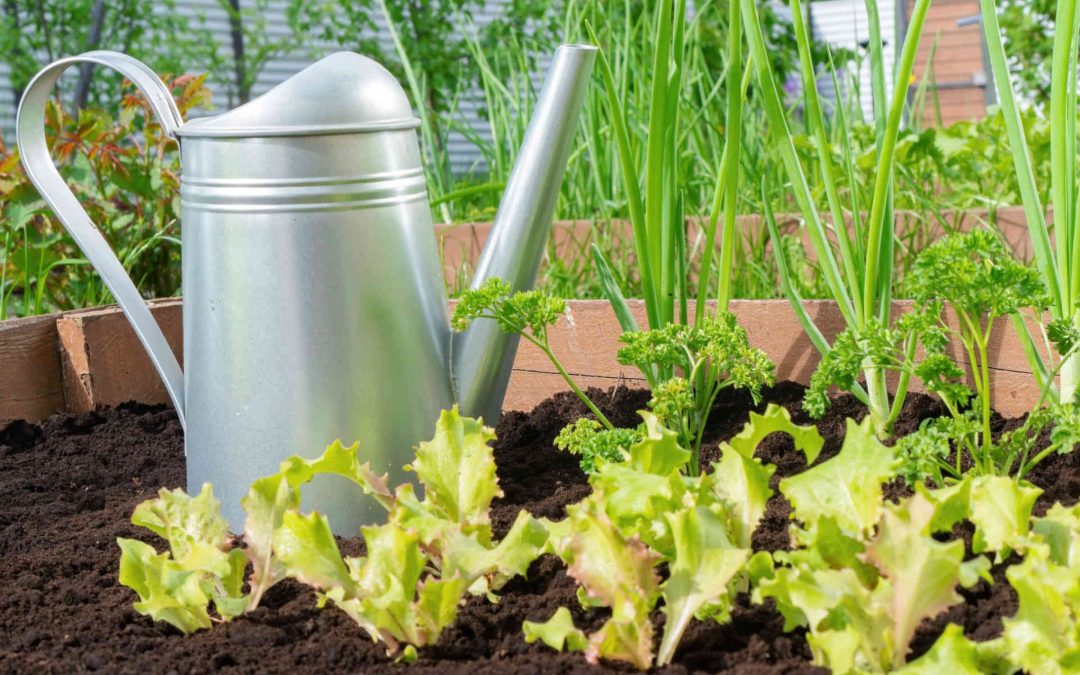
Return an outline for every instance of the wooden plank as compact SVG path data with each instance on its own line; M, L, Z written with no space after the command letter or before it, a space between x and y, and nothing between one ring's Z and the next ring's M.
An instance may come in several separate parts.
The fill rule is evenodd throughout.
M567 313L549 333L553 351L580 386L609 387L622 382L630 386L644 386L638 370L617 364L619 325L606 301L570 301ZM807 384L819 360L818 353L800 326L787 300L735 300L730 307L746 330L753 345L764 350L777 367L777 379ZM1019 341L1008 321L996 325L990 351L994 366L991 370L994 407L1005 416L1017 416L1026 413L1037 400L1038 392ZM504 408L508 410L529 410L546 398L568 388L546 356L534 346L523 342L516 358ZM835 303L818 300L803 303L811 317L830 341L843 328L843 321ZM632 299L629 303L640 325L645 325L644 302ZM894 312L908 311L910 303L896 302ZM955 347L951 356L965 366L966 360ZM925 391L917 380L912 387L912 391Z
M10 364L24 363L19 379L5 379L3 418L38 420L64 407L63 392L67 392L67 409L77 411L133 400L150 403L169 403L162 384L119 308L110 307L0 325L0 374L17 373ZM619 325L605 300L570 301L567 313L550 332L552 348L580 386L645 385L639 372L617 363ZM735 300L731 307L754 345L764 350L777 366L777 379L808 383L819 357L786 300ZM1038 394L1019 341L1008 322L999 323L990 347L995 408L1008 417L1023 414L1036 402ZM522 343L515 362L504 408L525 411L567 386L543 353L528 343ZM154 303L154 312L177 354L181 351L181 305L179 299ZM843 329L843 321L834 303L827 301L806 301L806 309L829 340ZM644 302L633 299L629 304L641 325L645 324ZM897 301L894 312L907 311L911 304ZM17 409L12 401L33 401L33 405ZM956 348L952 356L962 365L966 361ZM57 335L62 346L58 359L56 351ZM49 353L55 377L49 377ZM912 390L922 390L916 381ZM62 361L63 385L59 374Z
M65 405L57 343L55 316L42 316L0 322L0 430L16 419L40 420L64 409Z
M132 400L147 403L170 403L166 391L149 358L123 313L115 306L63 314L55 319L59 338L63 384L68 411L88 411L99 405L113 406ZM182 303L178 298L150 302L152 313L164 332L178 359L182 359Z

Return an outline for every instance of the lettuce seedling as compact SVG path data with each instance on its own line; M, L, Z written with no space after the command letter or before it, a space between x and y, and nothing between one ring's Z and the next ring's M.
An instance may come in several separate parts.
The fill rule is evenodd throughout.
M332 535L328 520L321 514L302 515L294 508L286 510L273 534L273 550L284 573L318 590L320 607L331 602L349 616L376 641L384 641L390 654L401 652L405 661L415 658L415 648L436 643L443 630L455 620L458 607L467 594L492 596L512 577L522 575L547 545L548 533L540 523L523 510L502 541L493 540L489 512L492 499L501 496L491 446L495 434L479 420L460 416L456 407L441 414L432 440L418 445L415 460L409 467L424 487L424 498L418 498L410 482L398 486L392 494L381 486L377 493L389 511L386 523L361 529L369 553L365 557L343 558Z
M137 592L141 600L133 605L137 612L168 623L185 633L211 627L213 620L207 608L212 604L219 620L227 621L245 611L248 601L242 591L243 577L246 560L243 550L232 547L227 523L220 513L220 503L213 495L211 484L205 484L198 496L189 496L182 490L160 490L158 498L145 501L138 505L132 518L133 524L146 528L165 539L169 547L169 552L159 553L150 545L134 539L119 538L117 542L121 549L119 582Z
M1060 510L1051 513L1055 516L1031 526L1031 514L1039 489L1007 477L971 476L945 488L931 489L917 483L914 495L895 503L884 503L881 484L893 478L897 464L891 449L880 444L865 421L861 426L849 421L848 434L839 455L781 483L780 489L793 505L793 550L774 553L776 568L761 571L753 596L758 603L772 597L785 620L786 630L805 626L816 663L839 673L872 672L935 673L950 670L966 673L1013 672L1002 640L976 645L967 639L959 627L948 627L930 651L912 663L906 663L911 641L920 623L961 600L956 587L969 587L981 578L989 582L990 561L981 553L993 552L1000 563L1013 551L1029 556L1048 538L1061 554L1071 550L1074 540ZM964 541L938 539L963 520L974 524L973 558L965 560ZM1018 625L1013 639L1032 645L1042 638ZM1055 672L1024 664L1030 672Z
M754 414L742 432L721 447L722 458L707 475L691 476L684 471L693 454L679 444L677 433L664 427L657 415L644 411L644 438L630 446L618 461L597 460L597 470L590 477L593 494L567 510L567 520L546 524L551 534L551 550L567 562L569 574L581 584L580 598L586 607L609 607L612 616L598 630L588 635L574 626L570 612L563 607L545 623L526 622L523 628L529 641L539 639L553 648L584 651L592 664L601 659L625 661L641 669L669 664L692 618L728 621L734 593L747 588L751 569L760 565L751 554L750 540L772 493L768 483L776 467L761 464L752 454L762 439L774 432L788 432L812 463L824 443L814 428L794 426L786 410L770 405L763 415ZM661 599L665 620L659 648L654 658L651 613ZM658 567L667 566L668 576L661 582Z
M1057 674L1074 673L1080 671L1080 507L1056 504L1042 517L1030 521L1030 531L1024 538L1022 563L1007 568L1006 577L1018 596L1018 608L1014 615L1003 620L1004 631L1001 637L981 645L987 650L995 650L1006 662L1007 666L998 672L1023 672Z
M171 551L159 555L151 546L135 540L119 539L122 551L120 581L140 594L136 610L189 632L211 626L210 604L223 621L255 607L268 588L284 578L294 578L318 590L320 607L333 602L373 637L407 660L415 657L415 647L434 643L456 616L457 608L467 594L492 596L512 577L522 575L547 545L548 533L541 523L523 511L502 540L494 541L489 516L491 501L500 495L491 443L495 433L480 421L460 416L456 407L441 414L433 440L419 444L411 467L426 490L420 500L409 482L390 490L385 479L359 461L357 444L347 448L337 441L316 459L292 457L281 463L279 473L256 480L242 504L247 512L244 536L246 548L233 547L226 522L208 484L197 498L169 490L138 507L132 520L168 540ZM368 556L343 559L325 515L300 513L302 485L325 473L347 478L389 511L387 523L362 529ZM244 565L251 562L250 593L242 594Z
M159 554L152 546L140 541L121 538L120 582L138 593L141 600L133 605L137 612L167 622L186 633L210 627L213 620L207 608L212 603L220 620L225 621L257 607L265 591L287 575L284 567L272 548L273 535L281 526L286 512L300 508L300 486L319 474L335 474L352 481L385 505L390 495L385 486L385 476L376 476L367 463L359 464L356 445L347 448L336 442L314 461L293 457L282 463L278 474L256 480L242 502L247 513L244 535L245 548L235 547L210 484L204 485L199 495L192 498L181 489L160 491L158 498L138 504L131 521L156 533L169 543L169 552ZM248 594L242 593L246 563L252 563Z

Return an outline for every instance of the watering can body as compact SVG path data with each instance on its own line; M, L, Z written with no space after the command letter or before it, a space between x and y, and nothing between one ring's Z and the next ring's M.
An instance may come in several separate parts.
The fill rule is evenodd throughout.
M273 473L288 455L317 456L331 441L360 442L361 459L398 482L417 442L430 437L439 411L459 402L465 414L481 415L493 425L501 406L517 341L483 321L462 335L451 333L442 274L411 107L397 80L373 60L345 52L325 58L250 103L224 114L183 124L166 87L141 62L113 52L93 52L48 66L30 85L19 110L18 141L26 171L118 299L162 377L184 425L189 490L210 481L235 532L243 527L241 500L253 479ZM119 261L64 184L49 158L43 130L44 101L64 68L84 60L116 68L143 90L167 133L180 139L184 334L183 372ZM593 55L589 47L563 47L541 97L474 282L500 275L522 289L533 283ZM305 490L305 506L326 513L336 532L349 533L381 517L381 509L344 479L328 476Z

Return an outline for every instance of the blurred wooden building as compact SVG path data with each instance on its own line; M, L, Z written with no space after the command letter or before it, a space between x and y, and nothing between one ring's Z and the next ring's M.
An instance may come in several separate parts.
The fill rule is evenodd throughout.
M912 91L925 82L925 96L920 112L925 125L946 125L963 120L978 119L984 116L987 106L995 102L993 86L985 56L978 0L933 0L924 27L913 76ZM834 46L858 50L868 43L868 27L864 0L814 0L807 6L814 37ZM899 49L906 35L907 23L914 6L914 0L880 0L879 11L887 70L887 88L892 89L891 75ZM869 65L863 62L858 75L858 94L865 116L871 114ZM822 82L821 90L831 90L831 83Z

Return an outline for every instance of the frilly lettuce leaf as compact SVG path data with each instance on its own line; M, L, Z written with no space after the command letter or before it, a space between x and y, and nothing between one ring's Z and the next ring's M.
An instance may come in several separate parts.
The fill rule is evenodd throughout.
M466 532L479 532L482 539L490 536L488 511L492 500L503 495L496 478L496 467L490 443L495 437L494 431L479 420L461 416L456 405L450 410L443 411L436 425L435 435L431 441L421 442L416 449L416 459L405 469L414 471L424 487L425 502L430 511L441 518L461 525Z
M186 634L212 626L208 608L210 597L206 592L198 571L182 569L167 553L158 553L152 546L136 540L120 538L116 541L121 549L119 582L136 592L141 600L133 605L137 612L151 617L154 621L165 621Z
M965 636L961 627L955 624L949 624L929 651L896 672L903 675L939 675L946 672L952 675L984 675L992 673L1005 675L1012 673L1014 669L1004 662L998 643L974 643Z
M476 534L466 534L460 531L448 530L442 548L444 552L442 566L443 575L457 574L470 582L469 592L474 595L481 595L498 590L513 577L525 575L530 565L546 549L549 533L542 523L522 509L518 515L509 532L495 545L481 543Z
M150 529L168 542L172 558L183 567L191 569L205 569L222 575L227 573L226 555L223 550L229 541L228 523L221 515L219 502L213 495L212 486L208 483L203 485L199 495L192 497L180 489L160 489L158 498L144 501L137 506L130 521L135 525Z
M1012 663L1028 672L1051 675L1080 672L1080 570L1075 566L1064 566L1052 561L1052 547L1044 545L1031 547L1022 563L1008 568L1006 575L1020 600L1017 612L1013 617L1004 619L1004 638L1007 656Z
M770 403L762 415L751 411L749 421L745 424L743 430L724 445L747 457L752 457L758 445L769 435L776 432L783 432L792 437L796 449L803 452L809 465L814 464L824 444L824 439L814 425L798 425L792 422L789 411L781 406Z
M978 476L973 479L970 500L971 507L970 519L976 528L972 546L973 552L994 551L998 561L1003 560L1012 549L1023 550L1027 544L1032 510L1036 499L1043 491L1026 483L1019 484L1015 479L1005 476Z
M289 575L318 590L324 602L328 599L344 611L376 641L385 641L390 654L396 653L402 644L422 646L436 642L443 629L455 620L458 605L466 592L464 581L459 577L421 581L428 558L421 549L417 535L390 523L361 529L370 556L343 560L324 516L316 513L306 516L293 512L285 513L282 527L275 535L275 549Z
M220 503L213 495L211 485L205 484L197 497L188 496L183 490L161 490L158 497L138 504L132 518L133 524L148 528L168 541L169 552L158 554L152 546L136 540L120 538L117 542L121 549L119 582L137 592L141 600L133 605L137 612L168 623L186 633L211 626L211 618L208 608L211 602L220 618L227 621L246 610L249 601L242 591L245 558L242 550L232 549L227 523L220 513Z
M957 585L971 586L982 576L988 577L989 562L983 557L964 563L964 543L958 539L945 543L934 540L927 531L934 515L934 505L918 494L898 505L888 505L876 538L867 550L867 558L880 570L888 585L888 612L892 623L891 636L892 668L903 665L910 641L921 621L962 600L955 589Z
M949 486L935 489L929 489L922 483L915 483L915 492L934 505L933 515L927 526L927 534L951 531L955 525L969 518L971 509L971 491L972 481L970 477L966 477L959 482Z
M805 452L808 463L813 463L819 454L824 441L815 427L794 425L787 409L770 403L764 414L753 413L741 432L729 441L720 444L721 460L712 465L712 473L704 478L719 498L726 502L730 516L730 524L737 546L750 547L752 535L765 512L767 503L773 492L768 485L776 467L762 464L754 455L758 445L771 433L784 432L793 438L796 448Z
M1060 504L1054 504L1043 517L1033 520L1032 530L1048 548L1048 560L1054 564L1072 568L1080 566L1080 503L1070 507L1065 507Z
M570 611L565 607L559 607L551 618L544 622L523 621L523 632L527 643L532 643L539 640L549 647L558 651L584 651L588 645L588 639L583 631L575 627Z
M493 431L478 420L460 416L456 407L441 414L432 440L418 445L416 461L410 466L425 487L424 499L418 498L412 485L404 482L391 494L382 477L374 477L364 465L331 447L331 457L282 467L285 483L295 476L306 479L323 469L345 473L389 508L387 523L362 529L369 556L343 560L325 518L321 514L300 515L294 505L283 513L280 524L273 532L273 551L284 573L319 590L323 603L330 601L343 610L375 640L384 640L391 654L401 652L406 660L415 658L415 647L433 644L453 621L466 593L489 595L514 576L523 574L548 545L548 532L542 523L523 511L502 541L493 541L489 515L490 501L502 494L497 482L492 447Z
M652 625L648 617L659 589L659 579L653 568L659 557L638 539L624 537L610 520L596 500L588 499L567 509L572 528L563 552L570 576L580 583L588 601L611 608L611 616L598 631L590 635L586 657L593 664L601 658L628 662L640 669L647 669L652 663Z
M295 511L289 511L284 514L281 527L275 531L273 544L276 555L290 576L321 591L340 586L349 594L356 594L356 586L343 560L327 520L322 514L314 513L305 516Z
M285 512L299 508L301 497L300 487L321 474L337 475L353 482L387 509L391 508L394 502L388 487L386 475L377 475L370 467L369 463L360 464L357 444L347 447L335 440L318 458L310 459L294 456L282 462L277 473L254 481L247 494L241 501L246 513L244 538L247 554L252 564L251 593L251 608L255 607L267 589L285 577L285 571L273 555L273 535L281 526Z
M678 445L677 434L661 425L657 416L649 411L640 411L645 424L645 438L629 447L628 464L634 469L643 473L661 476L669 476L672 472L683 470L693 454Z
M961 600L956 586L971 586L981 578L988 579L989 562L983 555L965 562L963 541L938 542L932 535L946 525L950 526L961 510L957 500L967 493L963 490L934 492L923 489L904 501L882 507L881 518L868 529L875 534L865 542L852 532L846 532L830 517L819 517L811 528L795 530L795 551L774 554L781 566L759 578L754 596L756 602L772 596L785 619L785 630L805 625L816 663L838 672L887 672L903 667L912 637L921 622ZM957 650L956 641L943 643L937 655L923 662L923 668Z
M840 569L849 568L855 572L867 587L875 586L880 575L876 567L865 561L866 543L843 532L832 518L826 517L818 520L812 527L804 529L792 526L789 531L796 546L793 551L778 551L774 554L777 561L796 567L807 567L813 569Z
M795 517L810 526L820 518L831 517L844 530L856 536L868 532L880 519L883 507L882 483L894 477L897 465L893 450L879 442L868 418L859 425L849 418L844 443L838 455L801 473L780 481L780 490L792 504Z
M668 515L674 537L675 555L670 567L670 577L663 583L664 612L667 618L661 643L657 655L657 665L662 666L670 663L680 639L694 616L713 616L725 620L729 617L731 600L729 596L731 582L743 568L750 554L749 548L737 548L732 545L722 516L704 506L680 510Z

